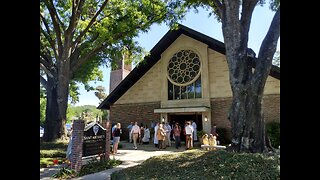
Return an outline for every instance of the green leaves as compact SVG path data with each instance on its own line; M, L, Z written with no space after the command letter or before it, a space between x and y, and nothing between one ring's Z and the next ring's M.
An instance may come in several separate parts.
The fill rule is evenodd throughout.
M138 43L133 40L140 32L147 32L153 23L160 23L165 20L176 19L176 12L167 10L171 7L161 0L125 0L121 1L117 0L102 1L88 0L81 4L79 2L74 4L72 0L62 1L53 0L53 4L41 1L40 6L42 16L40 24L41 30L40 36L42 57L48 61L48 64L55 64L49 68L59 69L58 62L66 59L70 59L70 74L72 72L70 88L71 91L70 96L73 102L77 102L76 93L78 89L74 83L83 83L89 91L93 89L87 85L92 80L102 81L102 73L98 67L104 64L107 65L117 57L121 56L123 47L126 47L128 54L126 61L130 63L142 61L144 55L143 50ZM62 60L62 55L66 52L71 52L70 55ZM102 10L101 7L106 1L106 5ZM50 58L44 58L44 56L50 56ZM97 14L96 19L92 18ZM101 9L101 13L97 13ZM60 39L63 42L59 43Z

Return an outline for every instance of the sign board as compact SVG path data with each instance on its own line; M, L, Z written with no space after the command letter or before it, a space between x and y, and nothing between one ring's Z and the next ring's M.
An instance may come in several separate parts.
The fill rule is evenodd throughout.
M106 129L104 128L99 124L95 122L89 124L84 128L83 151L83 157L88 156L101 154L105 152L106 133Z

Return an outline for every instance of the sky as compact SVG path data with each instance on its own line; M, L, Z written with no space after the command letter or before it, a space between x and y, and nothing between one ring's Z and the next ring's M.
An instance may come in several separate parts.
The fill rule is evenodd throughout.
M187 14L184 20L180 23L194 30L207 35L222 42L223 42L223 37L222 33L221 24L212 16L208 17L209 12L203 9L196 13L192 10ZM275 12L273 12L269 9L268 5L264 5L263 7L259 6L256 7L253 13L249 35L248 47L254 50L258 54L261 43L267 32ZM136 40L139 42L140 46L144 48L148 51L152 49L155 45L170 29L164 24L153 24L148 33L140 33ZM74 105L76 106L87 105L91 105L98 106L99 102L98 98L94 95L94 91L90 91L88 92L85 90L83 85L80 85L79 92L79 102ZM105 87L107 95L109 92L110 68L106 68L105 66L100 68L103 72L103 81L96 81L89 84L95 87L99 85ZM279 38L277 50L281 51L280 50L280 38Z

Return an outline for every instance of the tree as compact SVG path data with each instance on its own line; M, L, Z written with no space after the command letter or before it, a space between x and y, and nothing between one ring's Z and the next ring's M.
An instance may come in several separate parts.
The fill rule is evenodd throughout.
M276 11L267 33L260 47L258 56L256 58L254 52L248 46L248 37L252 15L256 6L264 4L265 0L212 0L186 0L183 6L192 7L209 7L222 24L222 29L226 51L226 55L229 71L229 78L233 96L230 111L230 117L232 132L232 144L228 150L238 152L264 152L266 148L265 125L262 109L262 102L264 87L272 65L272 60L276 50L278 40L280 36L280 1L276 0L271 0L271 9Z
M102 86L98 86L94 89L96 90L95 95L100 101L101 102L107 97L106 92L104 91L106 91L104 87Z
M104 87L102 86L98 86L94 89L96 90L95 95L98 98L100 102L101 103L107 96L105 91L106 91ZM108 111L104 110L100 110L101 112L101 116L98 116L99 120L101 117L101 119L106 120L108 116Z
M160 23L166 19L174 19L178 17L168 10L169 5L160 0L105 0L101 1L93 0L69 0L65 1L49 0L40 0L40 9L40 81L47 93L45 133L44 134L44 141L52 141L56 139L66 137L66 131L65 127L67 106L69 96L73 103L78 101L78 88L77 83L82 83L88 91L94 89L88 85L88 81L97 80L102 80L102 73L98 67L112 60L115 61L114 57L119 57L119 54L126 53L129 60L136 58L141 58L140 53L142 50L133 39L140 32L147 32L150 26L154 23Z

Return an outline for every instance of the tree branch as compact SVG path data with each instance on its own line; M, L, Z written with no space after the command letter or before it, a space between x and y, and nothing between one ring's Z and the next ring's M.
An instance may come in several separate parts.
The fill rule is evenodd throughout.
M252 17L253 11L258 2L258 0L243 0L242 3L242 9L240 23L241 29L240 27L241 33L240 31L242 45L241 45L243 50L246 49L247 49L248 40L248 36L250 28L251 21Z
M280 36L280 5L277 11L274 16L268 31L263 41L259 51L258 57L254 74L254 79L253 83L257 83L261 85L257 87L259 87L263 89L258 89L259 91L263 91L264 84L267 78L269 73L272 66L272 60L274 55L276 51L278 40Z
M80 14L81 14L84 3L84 0L80 0L77 2L76 2L73 0L72 5L72 14L70 18L70 22L68 27L67 29L67 33L69 34L74 33L74 29L78 23L79 21Z
M220 19L222 19L224 10L224 6L223 5L220 1L221 0L213 0L213 2L217 9L218 13L216 14L218 14Z
M50 16L52 20L56 35L57 42L58 44L58 49L59 55L61 55L63 51L63 48L61 36L61 28L60 30L61 26L60 28L59 23L60 20L58 16L52 0L49 2L48 0L44 0L45 4L47 7L49 11L50 15Z
M52 40L50 32L49 32L47 28L47 32L45 31L44 30L40 24L40 27L41 31L48 41L51 47L56 59L57 59L58 55L56 50L54 41Z
M47 82L40 74L40 82L47 91Z
M52 59L50 51L47 46L44 46L40 40L40 50L41 48L40 55L51 65L49 66L53 66L54 64L53 60Z
M43 62L40 63L40 67L44 72L45 70L45 72L49 77L53 78L54 77L52 73L50 71L43 63Z
M109 44L106 43L108 42L105 42L95 48L90 52L86 54L86 56L81 58L74 61L72 62L75 62L71 64L71 74L74 74L78 69L80 67L89 59L96 54L106 48ZM116 41L122 38L128 34L132 33L132 31L136 31L138 29L143 29L149 25L150 23L155 22L163 17L160 17L160 18L154 21L152 21L146 22L143 26L141 22L137 26L133 27L126 31L120 32L119 33L114 35L112 39Z
M73 43L72 47L73 46L75 46L75 44L78 44L83 36L86 34L89 29L93 24L95 21L97 17L101 12L104 8L108 2L108 0L104 0L106 1L102 4L100 8L95 14L91 20L88 25L79 35Z
M93 43L99 36L99 33L96 33L90 40L83 42L80 46L77 44L78 47L74 47L72 50L72 53L70 57L70 61L71 65L74 64L74 63L78 58L80 54L80 53L84 47L84 45L87 43L91 43L89 42Z
M56 70L53 62L51 56L44 53L45 52L40 51L40 67L49 75L51 76L49 77L55 77L56 75Z

